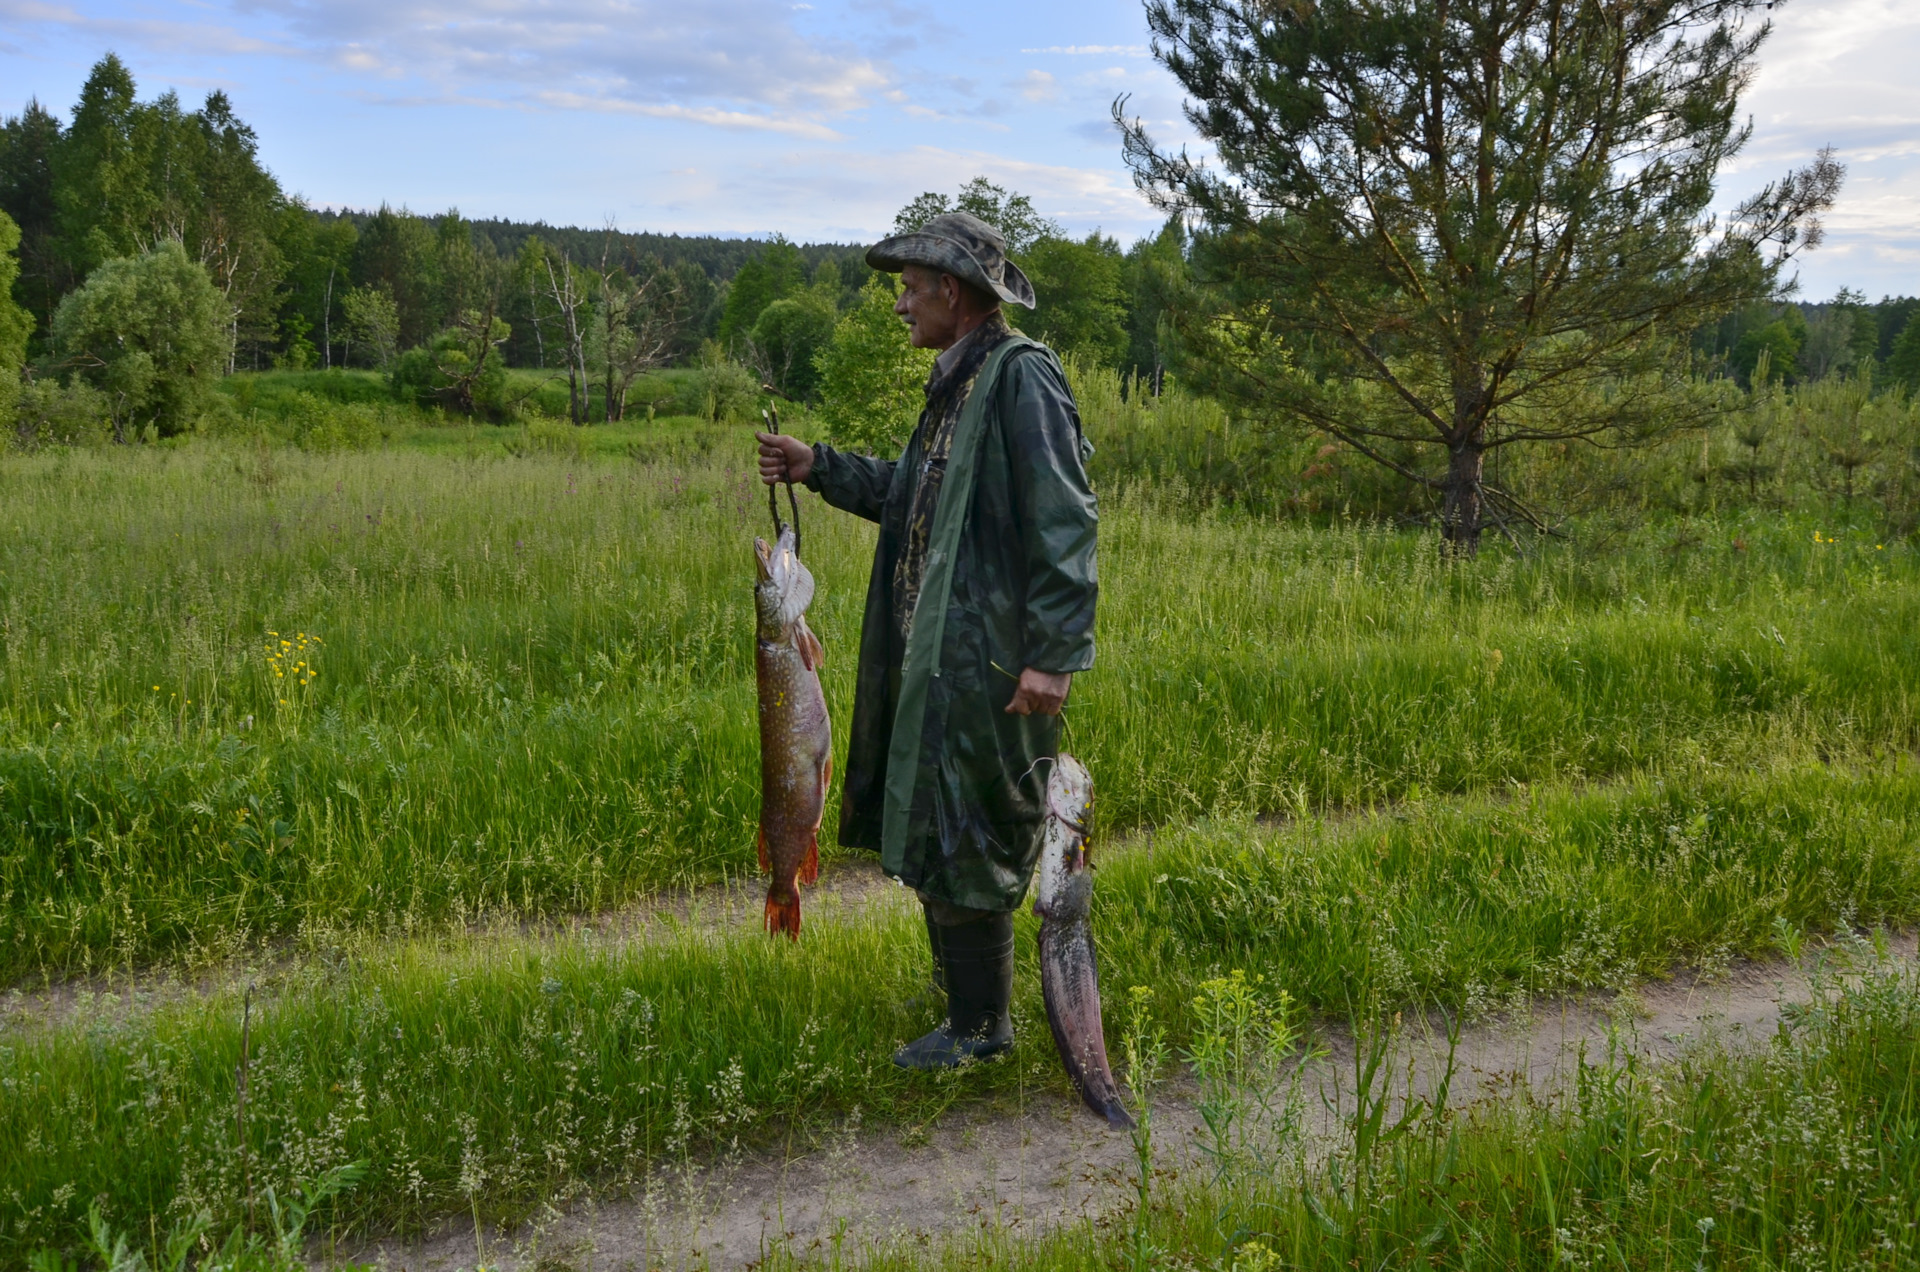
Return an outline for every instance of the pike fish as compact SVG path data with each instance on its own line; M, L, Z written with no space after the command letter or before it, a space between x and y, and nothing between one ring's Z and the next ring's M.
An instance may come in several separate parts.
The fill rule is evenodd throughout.
M1034 912L1040 916L1039 949L1043 995L1050 1027L1064 1066L1087 1106L1119 1130L1134 1125L1120 1100L1106 1054L1095 951L1090 926L1092 873L1087 854L1088 819L1092 801L1092 780L1084 765L1064 752L1053 763L1046 787L1046 810Z
M760 867L772 873L764 914L766 930L796 938L802 924L798 883L814 884L818 875L818 835L831 774L831 724L818 675L824 650L804 619L816 589L812 575L799 560L795 527L782 525L772 546L756 536L756 659L762 778L762 797L758 845Z

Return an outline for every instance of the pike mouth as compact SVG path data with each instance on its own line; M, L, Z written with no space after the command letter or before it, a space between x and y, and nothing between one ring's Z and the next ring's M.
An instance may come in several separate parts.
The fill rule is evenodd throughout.
M763 538L755 537L754 542L757 580L762 584L772 581L772 558L773 550Z

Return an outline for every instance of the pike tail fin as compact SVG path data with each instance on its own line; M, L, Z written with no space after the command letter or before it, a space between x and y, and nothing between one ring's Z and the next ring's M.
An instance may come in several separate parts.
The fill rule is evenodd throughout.
M819 875L819 854L817 833L810 841L798 868L797 877L799 883L811 885L816 883Z
M784 899L777 896L771 889L765 903L764 918L765 928L770 935L784 932L792 939L797 939L801 926L801 915L800 902L797 890Z

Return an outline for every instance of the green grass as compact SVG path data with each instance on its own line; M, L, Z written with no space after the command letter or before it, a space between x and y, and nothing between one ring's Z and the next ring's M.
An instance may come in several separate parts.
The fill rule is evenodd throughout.
M1583 1058L1567 1099L1541 1105L1522 1095L1410 1118L1402 1137L1363 1149L1352 1125L1329 1159L1242 1160L1223 1180L1177 1184L1131 1215L1078 1224L1034 1241L994 1230L924 1248L909 1245L868 1260L874 1270L959 1268L1075 1272L1139 1266L1217 1268L1238 1272L1365 1268L1638 1269L1911 1268L1920 1256L1920 981L1866 959L1859 981L1826 983L1830 998L1789 1019L1768 1045L1751 1052L1703 1046L1671 1064L1649 1065L1606 1051Z
M1012 1060L942 1080L897 1072L886 1061L893 1046L929 1026L924 937L911 907L878 905L846 920L814 919L799 944L697 928L622 947L595 938L466 937L388 942L320 933L253 1005L247 1157L257 1189L366 1159L370 1175L328 1218L335 1225L406 1229L470 1208L509 1218L731 1143L810 1135L859 1108L868 1120L923 1123L956 1099L1044 1092L1071 1101L1040 1017L1030 916L1022 916L1016 1010L1023 1031ZM1587 791L1552 790L1275 828L1220 823L1157 836L1108 855L1097 893L1103 981L1110 1004L1148 986L1176 1045L1193 1036L1190 1004L1206 978L1242 968L1310 1013L1344 1015L1418 1004L1476 1011L1520 996L1660 974L1677 962L1772 952L1783 933L1920 919L1920 774L1910 761L1832 770L1798 756L1754 772L1684 772ZM142 1232L203 1208L231 1224L243 1193L232 1093L240 1054L241 990L236 986L134 1012L98 1007L57 1026L13 1029L0 1044L0 1265L41 1244L71 1244L96 1196L117 1225Z
M747 546L767 516L743 431L712 435L707 458L605 462L535 450L308 454L215 445L0 457L7 498L0 555L0 979L134 965L157 957L212 958L309 927L404 931L491 915L530 916L599 909L660 887L752 871L757 784ZM1823 541L1794 521L1706 524L1685 551L1653 537L1598 560L1559 544L1528 560L1492 547L1472 564L1443 562L1432 539L1353 525L1325 530L1189 509L1130 494L1103 508L1101 653L1068 707L1068 746L1090 761L1110 831L1206 816L1339 808L1625 774L1680 763L1738 763L1784 743L1848 753L1913 746L1920 610L1914 553L1900 545ZM811 619L828 647L826 686L836 720L846 721L871 528L806 499L806 553L822 585ZM287 690L266 655L299 632L315 638L312 681Z

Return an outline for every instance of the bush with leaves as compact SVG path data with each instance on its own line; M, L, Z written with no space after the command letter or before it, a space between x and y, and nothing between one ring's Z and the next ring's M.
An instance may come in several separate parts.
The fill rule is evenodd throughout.
M13 302L12 290L20 269L16 253L21 241L20 228L4 211L0 211L0 419L4 419L20 383L20 375L24 365L27 339L33 325L31 315Z
M837 316L830 296L812 290L770 303L760 314L751 332L754 350L769 383L792 400L814 401L818 390L817 355L829 344L834 334Z
M399 313L391 291L383 284L371 284L346 291L342 303L348 338L346 354L350 357L356 344L360 347L363 360L377 369L387 369L395 360L399 327Z
M90 445L106 441L110 433L110 410L106 396L81 380L64 385L56 380L37 380L18 385L11 416L11 444L27 451L46 446Z
M202 266L188 257L180 242L166 241L141 257L109 259L61 302L53 320L53 347L67 373L105 392L116 440L126 441L151 424L163 438L192 428L223 370L229 351L229 309Z
M467 311L457 323L438 334L428 345L409 350L396 361L390 376L396 395L424 406L439 405L462 414L502 420L512 413L507 398L507 368L499 347L510 335L509 326L489 312Z
M1046 235L1035 242L1021 261L1033 284L1038 303L1031 315L1011 314L1018 325L1063 354L1078 354L1106 367L1118 366L1128 351L1128 300L1122 282L1123 257L1116 240L1096 232L1081 240Z
M695 373L680 382L676 411L716 423L738 422L753 419L762 398L759 379L751 369L733 360L717 340L704 341L695 361Z
M827 426L826 439L844 449L885 456L899 455L916 420L923 398L923 387L934 363L934 351L913 348L903 322L893 312L896 284L890 275L875 275L861 291L858 304L839 320L830 340L815 359L820 385L820 416Z

